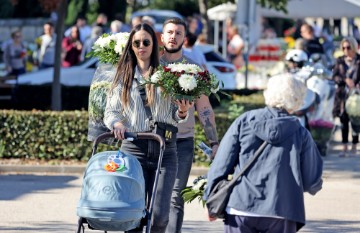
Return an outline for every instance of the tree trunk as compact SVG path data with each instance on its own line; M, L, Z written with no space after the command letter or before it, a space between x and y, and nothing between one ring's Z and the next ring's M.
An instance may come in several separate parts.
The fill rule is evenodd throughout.
M208 4L208 0L198 0L199 4L199 8L201 16L201 20L204 26L203 25L203 29L202 34L203 32L206 36L207 34L207 38L211 38L210 32L209 29L210 22L208 16L207 17Z
M60 81L61 67L61 53L62 49L61 44L64 32L64 23L66 15L67 9L67 1L69 0L61 0L58 11L57 10L58 18L55 30L57 36L56 37L55 59L53 79L52 88L52 99L51 106L52 110L57 111L61 111L62 107L61 98L61 85Z

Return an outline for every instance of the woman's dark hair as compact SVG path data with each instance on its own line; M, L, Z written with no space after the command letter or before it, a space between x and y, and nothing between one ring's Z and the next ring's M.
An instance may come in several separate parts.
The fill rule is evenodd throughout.
M111 92L120 82L122 86L122 90L120 98L125 107L129 106L130 94L132 84L135 72L135 68L137 64L137 59L133 50L132 45L134 34L139 31L144 30L149 33L152 39L153 45L150 60L149 73L149 77L154 73L156 69L159 65L159 61L158 44L156 35L152 27L146 23L142 23L135 26L130 33L129 38L125 46L124 51L119 60L116 73L115 78L112 84ZM148 104L153 103L154 97L154 85L146 85L147 96L147 100Z
M72 28L76 28L77 33L77 37L75 38L72 37L72 35L71 31L69 36L73 41L73 39L80 40L80 30L78 26L72 26L71 29L72 32Z

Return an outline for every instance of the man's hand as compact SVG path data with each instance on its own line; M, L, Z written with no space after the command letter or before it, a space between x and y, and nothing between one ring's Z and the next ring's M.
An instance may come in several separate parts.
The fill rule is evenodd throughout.
M214 145L211 147L212 151L211 159L213 160L214 159L218 149L219 145L217 144L215 145Z

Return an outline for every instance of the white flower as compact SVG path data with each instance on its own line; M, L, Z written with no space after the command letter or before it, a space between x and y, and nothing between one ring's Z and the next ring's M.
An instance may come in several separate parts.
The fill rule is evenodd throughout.
M99 37L94 44L94 46L99 47L103 49L104 48L109 47L111 39L111 37L107 36L102 37L104 36L100 37Z
M151 77L151 82L153 83L157 83L159 80L161 76L161 72L159 71L155 72Z
M114 48L115 52L119 54L120 56L122 54L125 47L125 45L121 43L118 42L115 46Z
M190 73L197 74L202 69L198 66L193 64L181 64L171 63L173 64L169 64L167 67L171 69L172 72L180 72L184 71L186 73Z
M179 79L178 81L181 88L186 91L190 91L197 87L197 82L194 76L193 75L183 74L179 77Z
M205 184L206 186L207 182L207 179L202 179L198 181L192 188L192 189L196 191L200 190L200 188L204 189L206 187L201 187Z
M212 93L217 93L218 92L220 88L219 81L215 81L217 82L213 84L212 85L211 89L210 89Z
M130 35L129 33L117 33L115 34L110 35L108 34L104 34L96 40L92 48L93 50L91 56L97 57L101 63L109 63L113 64L117 62L120 56L123 52Z

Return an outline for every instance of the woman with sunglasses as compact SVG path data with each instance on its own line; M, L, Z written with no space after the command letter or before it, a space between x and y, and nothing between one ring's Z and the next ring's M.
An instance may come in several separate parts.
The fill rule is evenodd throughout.
M342 125L341 129L342 137L343 149L339 156L342 157L346 156L348 152L348 147L349 121L350 123L349 117L345 109L345 102L348 96L349 91L353 88L360 85L360 72L358 72L360 65L360 56L358 53L358 44L354 37L346 37L341 41L340 46L342 50L344 55L337 59L333 73L333 78L337 85L333 114L335 117L339 117ZM352 147L350 155L356 155L356 145L359 141L359 135L353 132L352 133Z
M194 103L183 100L174 102L168 97L162 97L161 89L149 84L145 84L146 103L143 102L140 92L142 89L144 80L149 79L159 65L158 45L155 32L147 23L142 23L135 26L130 33L129 38L118 64L116 74L109 93L104 114L104 122L109 129L113 130L115 138L123 140L125 132L147 132L151 131L151 126L145 109L146 105L150 108L153 121L167 124L166 128L176 129L177 123L181 122L187 119L188 115L188 110ZM165 232L169 217L171 192L174 184L177 171L176 144L176 139L167 141L160 171L155 202L154 203L151 232ZM159 154L159 144L151 140L142 140L128 141L126 140L122 142L121 151L136 156L142 165L145 182L147 201L149 205ZM129 231L130 232L142 232L142 227ZM172 135L176 135L175 131Z

